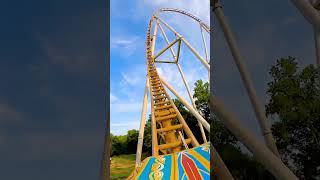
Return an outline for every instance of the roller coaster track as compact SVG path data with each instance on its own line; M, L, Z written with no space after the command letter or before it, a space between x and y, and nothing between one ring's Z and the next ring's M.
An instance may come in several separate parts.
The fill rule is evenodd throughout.
M148 76L150 84L150 89L152 109L152 132L158 134L161 139L164 143L160 145L157 139L155 134L153 141L155 143L153 149L153 155L158 155L158 149L164 154L181 151L183 145L182 139L178 139L178 135L175 130L184 129L187 134L189 138L184 141L188 144L192 143L193 146L198 146L199 144L191 131L188 126L183 119L177 108L173 102L170 98L163 85L161 81L155 65L154 58L152 54L153 53L151 33L151 26L153 19L153 17L149 23L149 27L147 33L146 45L147 49L148 72ZM174 124L174 119L179 119L179 123Z
M201 21L200 19L193 15L189 13L182 10L177 9L173 8L161 8L160 7L159 12L174 12L182 14L187 16L193 19L199 23L209 34L210 32L211 31L209 26Z
M162 8L153 15L149 22L146 35L147 79L139 135L136 159L136 169L128 179L140 179L146 170L150 179L161 179L169 175L171 179L180 179L183 175L191 178L202 179L208 179L210 172L210 166L209 149L203 126L207 131L211 130L209 124L199 113L196 109L196 105L179 63L181 43L185 43L189 49L204 66L208 71L210 68L208 54L203 31L210 32L210 28L198 18L191 14L181 10L169 8ZM159 17L159 14L164 12L173 12L181 14L193 19L200 26L206 57L202 57L198 51L180 34L173 28ZM156 63L171 63L176 64L178 68L192 103L191 105L179 95L168 82L165 81L159 74L156 67ZM151 106L152 149L152 157L148 158L147 162L140 162L144 130L147 99L147 93L148 89L150 94ZM200 145L193 133L196 129L191 130L168 93L165 87L167 87L185 106L195 116L198 121L200 129L203 139L204 145ZM157 28L161 30L163 36L168 45L155 55L154 49L156 42ZM163 53L170 49L174 61L168 62L157 60ZM161 25L163 25L175 34L175 39L170 43ZM171 47L176 44L179 44L176 54ZM170 171L166 170L166 174L161 170L167 166L171 166ZM180 166L186 170L179 173L179 161L182 161ZM167 163L169 157L176 160ZM192 161L192 157L197 159ZM150 161L154 161L151 166ZM198 154L201 150L202 154Z
M154 48L156 41L156 31L157 25L160 26L159 21L163 22L169 29L171 27L168 25L157 16L160 13L156 13L152 17L149 23L146 36L146 47L148 76L150 84L150 89L152 112L152 128L153 140L152 138L153 146L153 155L156 156L159 154L158 150L163 154L181 151L186 145L190 144L194 147L200 146L195 137L173 102L166 91L158 73L156 67L155 62L156 56L154 56ZM193 19L199 23L207 32L211 32L209 26L204 23L198 18L191 14L184 11L178 9L168 8L162 8L157 12L174 12L182 14L187 16ZM181 43L182 36L178 35L178 37L172 43L168 43L168 45L164 50L171 48L172 44L179 43L179 48ZM184 140L184 138L179 134L179 130L184 130L188 138ZM155 23L154 34L151 36L152 24ZM178 49L178 53L177 56L179 56L180 49ZM172 31L177 35L175 30ZM159 145L158 142L163 142ZM157 137L160 137L159 141ZM164 33L165 39L166 37Z

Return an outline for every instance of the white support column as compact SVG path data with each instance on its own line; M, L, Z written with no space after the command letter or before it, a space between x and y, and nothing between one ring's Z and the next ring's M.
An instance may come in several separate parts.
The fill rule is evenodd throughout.
M263 106L262 106L255 89L250 75L238 46L234 35L225 17L221 6L218 1L214 5L214 12L220 25L222 29L232 55L235 62L239 71L241 78L242 79L247 92L251 103L258 121L263 135L267 145L272 151L276 156L280 157L279 153L277 149L275 141L270 128L270 123L265 114Z
M200 27L202 38L203 43L205 52L205 57L207 62L209 63L209 59L207 47L204 35L203 30L201 24Z
M209 72L210 70L210 66L206 60L197 52L199 51L196 51L188 41L184 38L181 39L185 44L193 53L200 61L205 67Z
M317 27L320 27L320 16L318 10L314 7L313 6L308 0L291 0L291 1L297 8L306 19L309 23Z
M198 113L198 111L193 108L183 97L179 94L178 93L172 86L161 77L159 76L161 81L179 100L196 118L206 129L209 133L210 131L210 126L208 122Z
M167 63L176 64L176 62L170 61L158 60L153 61L156 63Z
M152 90L150 85L149 87L150 96L151 104L151 110L152 114L151 119L152 137L152 154L153 156L157 156L159 151L158 151L157 147L158 145L158 141L156 127L156 122L154 114L154 102L152 94L151 96L151 92ZM156 39L157 29L157 23L155 23L153 36L152 41L151 54L153 58L154 56L154 52ZM148 73L148 77L149 79L149 75Z
M207 61L210 66L210 62L209 59L210 61L208 54L207 46L206 43L205 38L201 24L200 23L200 27L202 38L203 43L204 47L206 61ZM208 72L208 80L210 80L210 69Z
M178 38L176 39L170 43L165 47L161 50L160 51L157 55L154 56L154 59L156 59L168 49L172 47L175 43L179 42L181 38Z
M210 104L211 108L215 110L215 112L220 118L224 124L235 136L239 140L252 152L254 157L256 157L259 162L270 172L274 175L276 179L289 180L298 180L298 178L293 174L289 168L284 165L280 158L279 158L265 145L248 130L236 117L230 110L226 108L222 102L217 98L211 94L210 100Z
M185 140L181 132L182 131L178 131L179 134L182 141L184 145L185 149L189 149L188 145Z
M155 19L154 23L155 22L154 28L154 32L152 38L152 44L151 49L152 47L151 52L152 50L152 56L154 56L154 52L156 39L157 31L157 24Z
M192 103L194 109L197 109L196 106L195 102L193 98L188 84L186 80L183 72L181 67L179 63L176 63L177 66L181 76L183 80L184 84L186 88L190 99ZM198 121L199 126L202 136L204 142L206 143L207 141L205 133L203 127L203 125Z
M161 25L158 21L157 19L156 21L157 23L161 31L161 32L167 43L168 46L170 43L168 39L164 30ZM174 60L176 60L176 56L171 46L170 49L170 50Z
M141 116L139 132L137 147L136 156L136 167L140 165L141 161L142 148L143 146L144 131L146 120L147 107L148 97L149 82L149 78L147 76L146 81L146 83L144 92L144 96L143 100Z
M175 30L169 25L161 19L157 17L155 18L157 19L168 28L176 35L179 37L181 37L181 39L191 51L199 60L205 67L209 72L210 70L210 66L206 60L198 53L199 52L195 50L190 43Z
M316 65L319 66L320 66L320 31L319 33L320 27L320 14L318 9L317 8L319 1L315 0L316 1L304 0L291 0L291 1L297 8L300 12L305 18L313 27L314 29L315 49L316 53Z

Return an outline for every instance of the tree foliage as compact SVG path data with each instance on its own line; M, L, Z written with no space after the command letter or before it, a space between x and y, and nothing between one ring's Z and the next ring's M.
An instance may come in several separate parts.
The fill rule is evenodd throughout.
M151 121L151 115L149 115L149 117L146 123L145 127L144 138L143 142L144 146L143 147L143 151L148 153L150 156L152 153L152 136Z
M278 120L272 126L272 130L275 137L277 145L280 151L281 156L285 163L302 179L320 179L320 94L320 71L311 64L300 71L298 69L298 62L292 57L278 59L276 65L271 68L270 73L272 80L268 84L267 94L269 95L270 99L266 107L266 114Z
M111 135L111 141L112 145L111 150L111 156L115 155L126 154L127 154L128 150L127 152L128 143L127 141L127 137L126 135L116 136Z
M197 140L198 140L200 144L204 143L200 129L199 124L197 120L184 106L179 100L175 99L173 100L176 106L180 113L183 117L191 130L192 130L193 134Z
M128 154L132 154L136 153L136 148L137 146L139 133L138 130L132 129L134 130L129 130L127 134L127 142Z
M111 146L111 156L115 155L128 154L134 154L136 153L138 140L139 132L138 130L133 129L128 131L126 135L123 135L115 136L112 134L110 134ZM149 116L149 118L146 123L145 128L143 146L143 151L148 153L143 154L145 155L151 155L152 146L151 129L151 116Z
M209 104L208 102L210 95L209 83L207 82L204 83L202 80L199 80L195 82L195 85L193 98L195 98L195 103L198 111L200 111L201 115L210 123L211 121Z

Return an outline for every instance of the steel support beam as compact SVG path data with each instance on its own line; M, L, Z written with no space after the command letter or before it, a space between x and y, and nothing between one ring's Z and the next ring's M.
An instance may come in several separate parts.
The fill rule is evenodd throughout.
M202 38L202 40L204 47L206 61L209 63L209 58L208 54L207 47L204 35L201 24L200 27Z
M179 63L175 64L177 65L178 69L183 80L184 84L186 88L190 99L192 103L194 109L197 109L196 106L195 102L192 96L191 91L188 84L186 80L183 72L181 67ZM206 136L203 128L203 126L198 120L198 123L202 136L204 142L207 142Z
M170 61L165 61L159 60L155 60L156 63L169 63L176 64L176 62Z
M173 41L171 43L161 50L160 51L155 57L154 55L154 59L156 59L161 55L168 49L174 45L176 43L182 39L180 38L178 38Z
M136 156L136 167L141 165L141 159L142 149L143 145L144 131L146 120L147 107L148 99L149 80L149 79L147 76L146 81L146 83L144 92L144 96L143 100L141 116L139 132L137 147Z
M176 63L178 63L180 55L181 47L181 41L179 41L178 44L177 54L176 59Z
M165 86L173 93L186 108L192 113L201 124L205 127L208 132L210 132L210 126L208 122L198 113L198 111L193 108L192 105L189 104L175 89L167 82L161 77L160 78L160 79Z
M240 141L250 150L260 163L278 179L289 180L298 180L298 178L291 172L289 168L284 165L282 161L263 144L261 143L259 139L255 137L255 135L250 132L236 117L231 111L227 109L224 105L219 99L212 95L211 94L210 101L210 105L211 107L219 117L227 128L234 134L236 138Z
M320 27L320 15L319 10L314 7L320 2L316 2L317 4L312 4L311 1L307 0L291 0L291 1L305 18L313 27L314 31L315 46L316 56L316 65L319 66L320 66L320 31L319 33Z
M151 48L152 56L154 56L154 52L156 39L157 31L157 24L154 20L153 22L155 22L154 28L154 32L152 38L152 44Z
M188 41L183 37L174 29L168 24L161 19L157 17L154 17L157 19L168 28L177 36L181 38L181 39L190 50L205 67L208 71L210 70L210 66L206 60L200 55L198 51L196 51Z
M196 147L200 145L197 140L193 134L191 130L182 116L172 100L173 99L169 99L171 103L177 114L178 119L181 124L183 125L183 128L188 137L191 139L191 143L193 147Z
M161 32L167 43L168 46L170 43L168 39L164 30L161 25L158 21L157 19L156 21L157 23L161 31ZM172 55L174 60L176 60L176 56L173 49L171 48L173 47L170 47L170 51Z
M214 5L214 12L223 31L231 52L234 60L237 66L244 84L250 99L252 105L257 118L265 140L267 144L267 145L274 154L279 157L279 153L276 146L272 133L270 129L270 125L268 120L265 115L264 111L261 104L260 103L256 92L244 61L237 44L233 33L226 20L220 4L216 1Z
M201 24L200 23L200 27L202 38L202 42L203 42L205 54L206 60L210 66L210 64L209 57L207 49L207 47L204 35ZM208 78L210 81L210 69L208 72Z
M159 155L159 152L157 148L156 148L158 145L157 130L156 126L156 122L154 114L154 102L153 97L154 96L150 95L151 103L151 121L152 137L152 156L156 156ZM149 92L153 91L152 90L150 85L149 88Z
M291 1L297 8L310 24L319 28L320 26L320 16L318 10L314 7L313 6L308 0L291 0Z
M150 95L151 103L151 119L152 137L152 154L153 156L157 156L159 153L158 148L157 150L158 145L157 130L156 126L156 122L154 114L154 102L153 97L154 96ZM155 23L154 27L154 31L152 41L151 51L151 55L154 56L154 52L156 39L157 29L157 23ZM151 90L151 86L149 86L149 91L151 94L152 88ZM148 80L150 77L148 73L148 75ZM154 20L153 22L155 22Z
M186 88L190 99L195 110L196 108L196 106L193 98L189 87L184 75L181 67L178 62L180 54L181 42L182 41L177 42L180 44L178 44L177 57L175 54L172 48L172 46L167 37L165 32L162 27L160 23L158 21L160 20L156 20L157 23L162 33L162 34L166 41L168 46L170 46L171 53L173 57L176 61L176 66L177 64L178 69L183 80L184 84ZM206 136L204 131L203 126L200 122L198 122L199 126L202 136L204 142L207 142ZM204 39L204 35L203 33L201 24L200 23L201 35L202 33L202 38L204 45L206 55L206 59L208 58L205 40ZM171 62L164 62L167 63L173 63ZM155 56L158 57L158 56L159 55ZM155 61L158 62L160 61ZM207 61L208 63L208 60Z

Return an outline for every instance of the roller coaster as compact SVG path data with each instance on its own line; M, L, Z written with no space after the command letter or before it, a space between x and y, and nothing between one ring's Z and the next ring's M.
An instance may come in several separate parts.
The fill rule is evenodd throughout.
M162 179L183 180L188 179L193 180L210 179L210 174L213 179L234 179L221 158L211 143L207 141L205 130L210 134L210 126L198 111L181 67L179 63L181 47L183 42L188 48L202 64L209 73L210 65L209 55L204 36L204 32L212 35L212 28L207 25L195 16L189 13L178 9L170 8L163 8L152 15L147 29L146 40L147 75L143 101L139 133L136 156L136 162L135 169L127 179L141 180L150 179L158 180ZM233 33L225 17L219 0L211 0L211 10L213 11L222 30L249 97L252 106L260 126L261 131L265 141L265 144L260 140L245 127L232 111L226 107L220 99L211 93L209 104L214 113L235 136L276 179L294 180L298 179L287 166L282 162L268 123L247 69L245 65ZM160 17L160 13L176 13L192 19L199 24L205 54L205 58L180 34ZM310 1L304 0L291 0L292 2L306 19L314 28L317 65L320 65L320 28L319 0ZM189 96L191 104L180 95L158 72L156 66L157 63L167 63L176 65ZM150 95L151 107L152 151L152 156L141 161L141 157L148 100L148 91ZM199 130L193 129L191 130L171 98L167 90L171 92L197 120L199 125ZM108 139L106 136L105 150L103 155L101 176L102 180L109 179L108 174L105 170L108 164ZM157 33L158 27L168 45L155 55L155 46L157 38ZM167 61L159 60L159 57L165 52L170 50L174 61ZM170 42L162 26L170 30L175 36L175 40ZM200 130L204 144L200 144L192 133ZM171 48L176 44L178 44L177 53Z
M195 101L192 96L191 92L179 62L181 62L180 55L181 43L184 43L209 72L210 68L208 54L204 33L210 33L210 28L198 18L189 13L177 9L167 8L162 8L152 16L148 26L146 38L147 76L142 111L136 157L136 167L132 174L127 179L210 179L210 148L203 127L209 132L211 127L206 120L202 117L196 109ZM204 59L197 50L180 34L170 25L160 18L160 14L170 12L176 13L187 16L200 25L202 41L204 46L206 56ZM188 93L192 106L167 82L158 73L156 67L156 63L167 63L176 64ZM170 90L184 105L197 118L202 136L204 144L200 145L198 141L177 108L166 89ZM141 155L148 98L148 90L150 94L151 109L152 145L152 156L141 162ZM159 28L167 44L167 46L162 49L155 55L155 45L157 41L157 29ZM167 61L159 60L159 57L165 52L170 51L174 61ZM170 42L164 30L163 26L171 31L175 36L175 40ZM176 44L179 45L175 53L172 47Z

